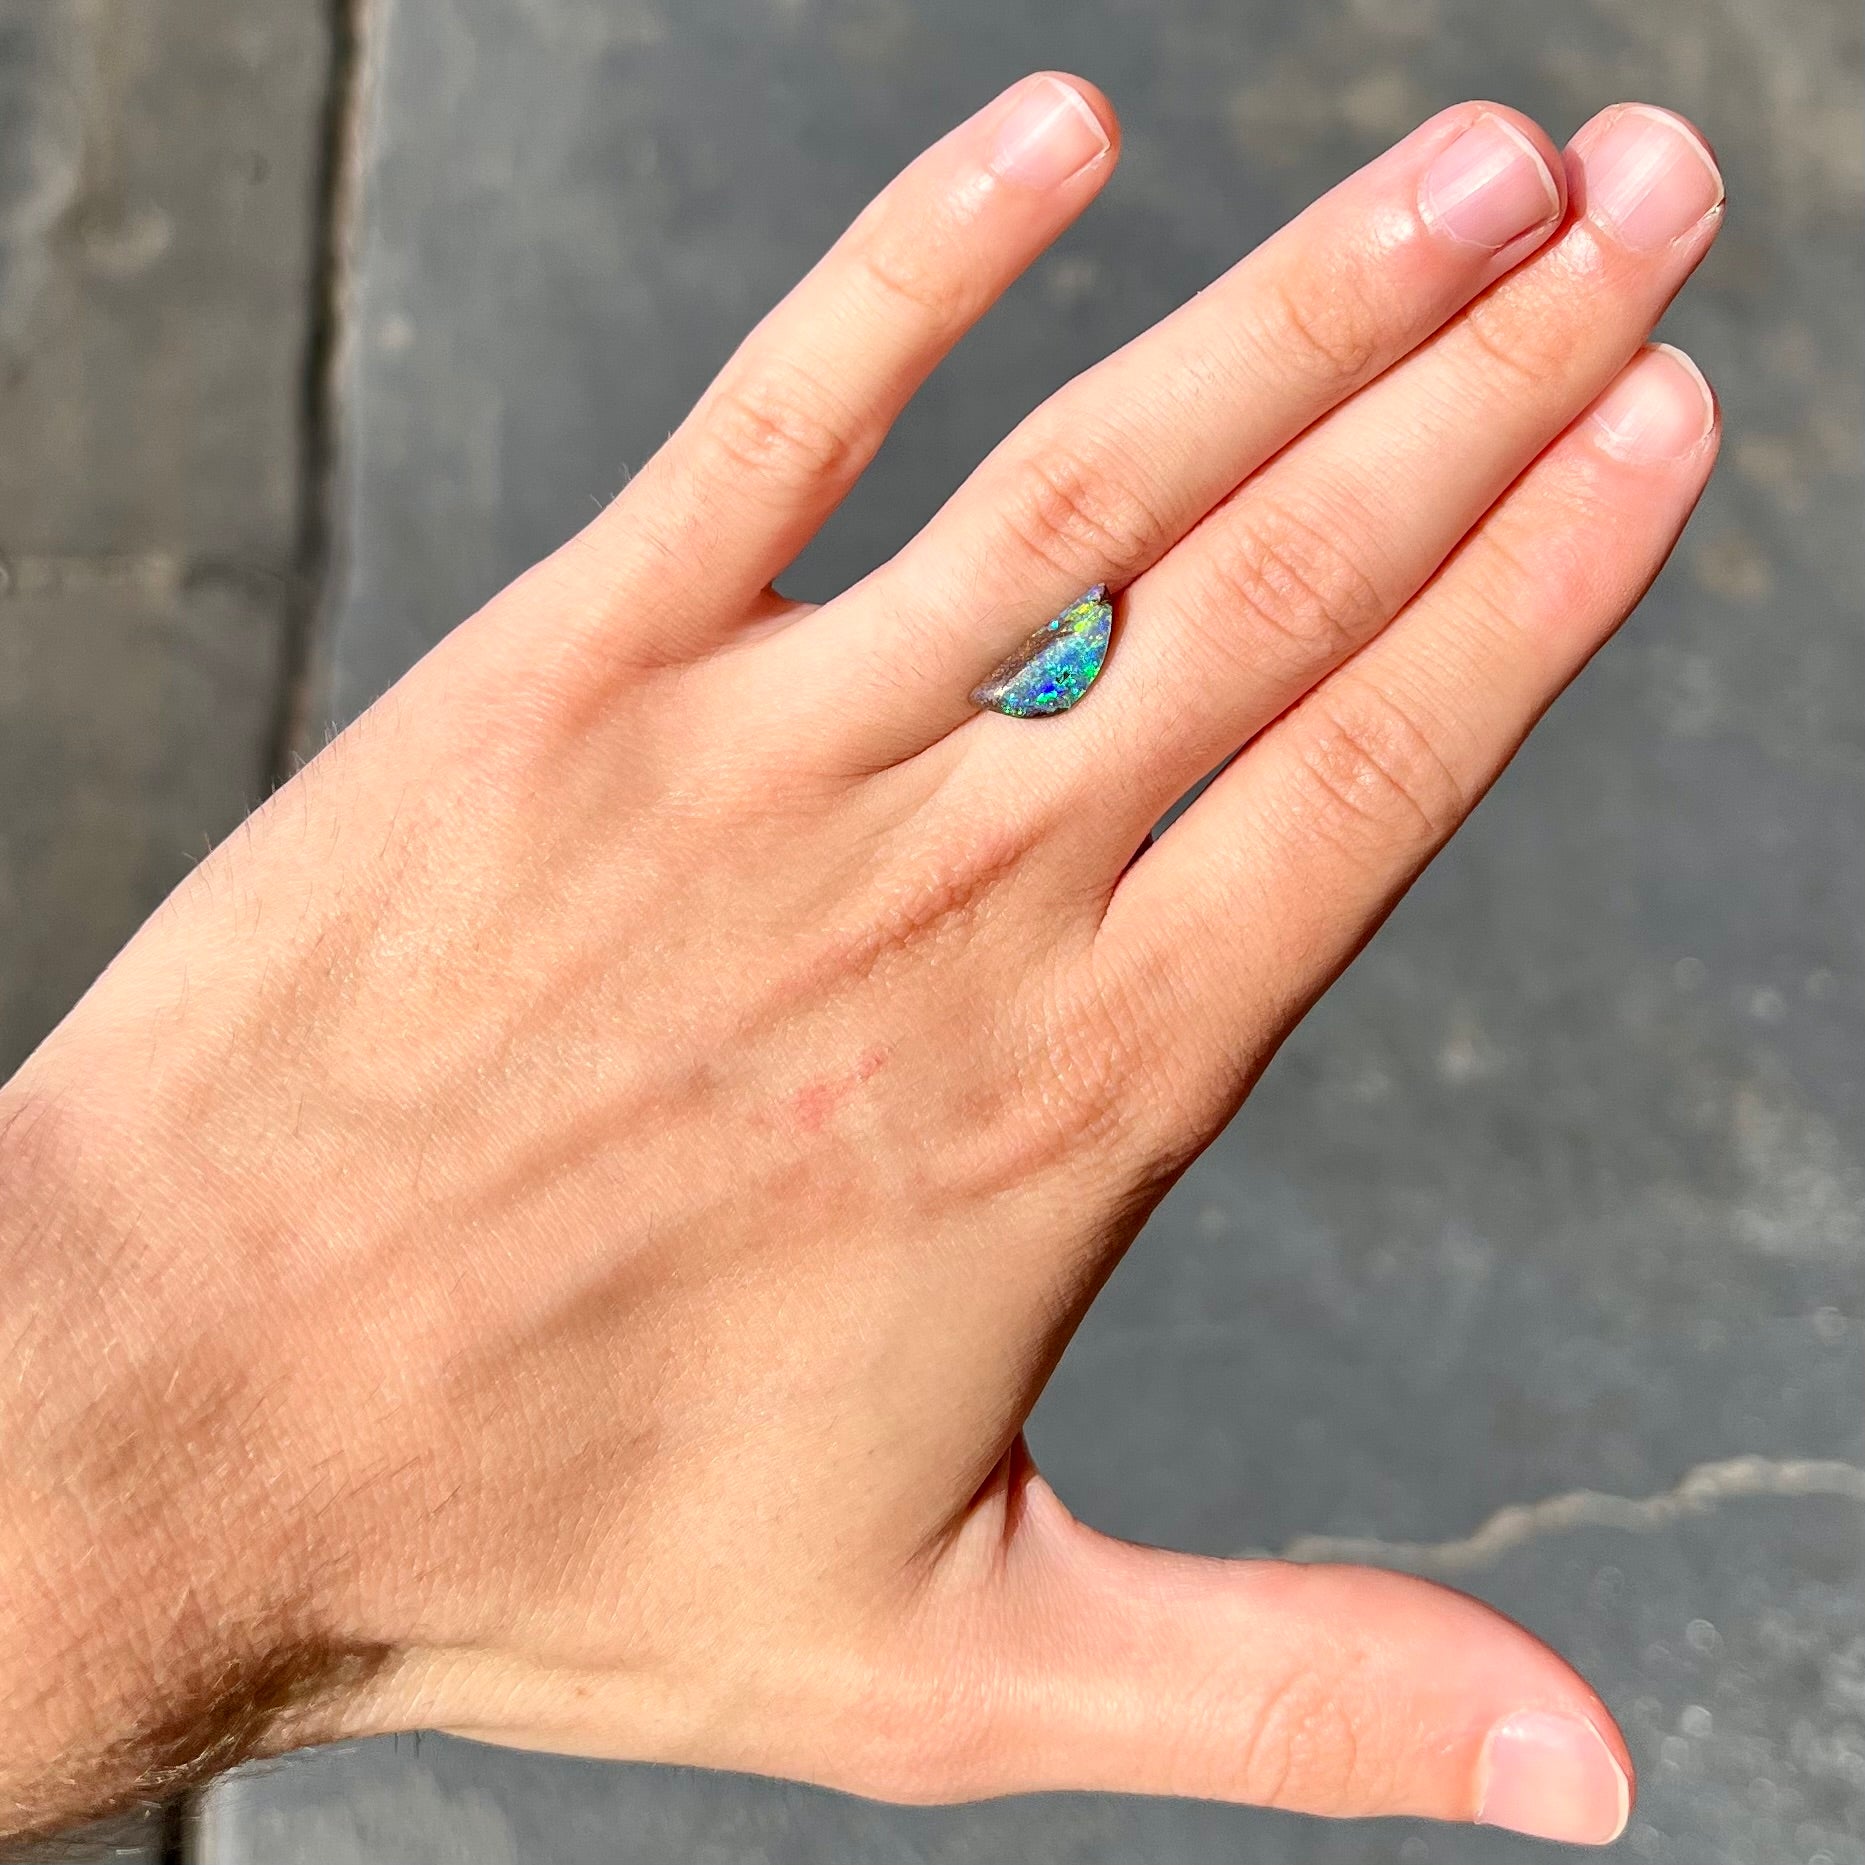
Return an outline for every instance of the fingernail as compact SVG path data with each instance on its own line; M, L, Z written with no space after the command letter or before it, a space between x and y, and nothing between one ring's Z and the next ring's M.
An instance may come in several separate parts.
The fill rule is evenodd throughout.
M1111 143L1097 116L1080 93L1060 79L1046 76L1030 82L999 128L992 168L996 174L1036 189L1049 189L1062 184L1108 151Z
M1551 218L1560 209L1560 190L1545 160L1526 135L1500 119L1486 113L1434 159L1421 183L1420 206L1427 223L1468 244L1495 252Z
M1599 446L1623 460L1645 464L1674 460L1689 454L1703 441L1715 418L1715 400L1707 380L1689 356L1667 344L1648 347L1595 404L1590 417Z
M1619 1837L1628 1820L1631 1800L1629 1780L1596 1728L1581 1717L1549 1712L1520 1712L1493 1730L1486 1748L1478 1822L1543 1839L1583 1845L1605 1845Z
M1703 141L1679 118L1650 106L1634 105L1625 107L1584 154L1589 214L1606 224L1629 249L1641 251L1657 249L1688 233L1725 199L1723 179Z

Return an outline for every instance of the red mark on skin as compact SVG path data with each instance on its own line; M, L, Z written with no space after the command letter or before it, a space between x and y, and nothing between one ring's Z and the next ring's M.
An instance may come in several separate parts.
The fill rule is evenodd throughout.
M827 1078L804 1085L792 1095L790 1105L796 1124L805 1132L814 1133L820 1131L841 1103L858 1085L871 1079L887 1062L887 1050L878 1046L863 1052L851 1074Z
M806 1132L818 1132L826 1122L845 1089L842 1084L831 1082L819 1082L807 1085L797 1091L792 1099L792 1108L797 1124Z

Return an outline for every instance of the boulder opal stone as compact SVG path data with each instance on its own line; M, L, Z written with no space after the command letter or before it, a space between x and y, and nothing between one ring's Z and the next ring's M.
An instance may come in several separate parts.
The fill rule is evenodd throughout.
M1016 717L1042 716L1066 711L1081 699L1100 672L1108 650L1113 613L1105 585L1096 585L1034 632L969 695L975 705Z

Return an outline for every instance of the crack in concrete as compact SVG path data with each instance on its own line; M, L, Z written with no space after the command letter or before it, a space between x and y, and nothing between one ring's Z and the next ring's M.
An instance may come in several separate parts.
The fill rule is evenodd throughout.
M1865 1505L1865 1468L1834 1460L1794 1460L1746 1456L1693 1466L1672 1489L1639 1499L1583 1489L1497 1510L1469 1536L1430 1544L1312 1534L1295 1538L1279 1558L1302 1562L1364 1562L1452 1574L1486 1566L1519 1547L1549 1535L1596 1527L1647 1534L1684 1518L1705 1514L1735 1499L1824 1496Z
M300 514L295 596L288 624L270 762L272 782L283 783L316 745L324 624L336 585L340 544L335 521L340 470L341 385L347 354L356 237L362 208L367 118L373 83L373 0L328 0L330 41L328 89L321 131L322 155L310 324L304 367L300 425Z

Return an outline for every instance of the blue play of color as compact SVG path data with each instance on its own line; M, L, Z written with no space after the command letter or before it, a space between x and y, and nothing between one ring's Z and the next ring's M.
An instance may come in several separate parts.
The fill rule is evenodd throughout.
M1035 632L970 696L977 705L1016 717L1044 716L1066 711L1080 700L1102 670L1110 640L1113 611L1104 585L1097 585Z

